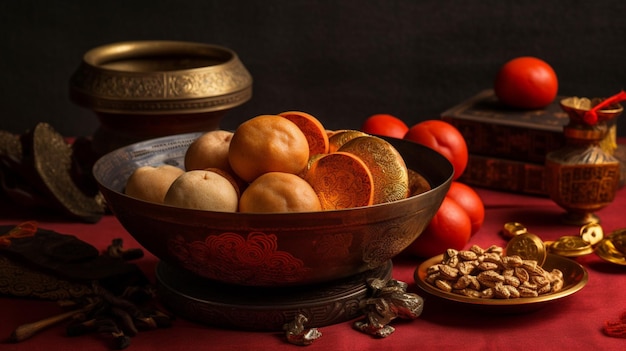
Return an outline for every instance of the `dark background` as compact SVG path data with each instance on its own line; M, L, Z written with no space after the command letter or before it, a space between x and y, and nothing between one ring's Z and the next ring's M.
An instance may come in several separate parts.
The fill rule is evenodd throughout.
M257 115L295 109L308 112L318 117L329 129L358 128L366 117L375 113L393 113L410 125L424 119L437 118L442 111L491 86L499 66L513 57L527 55L540 57L552 65L559 77L559 95L606 96L616 93L626 85L626 0L570 1L493 0L471 1L428 0L424 1L389 0L309 1L304 0L228 1L69 1L24 0L1 2L0 7L1 44L0 67L1 129L19 133L42 121L49 122L64 135L90 135L99 123L91 112L74 105L68 98L68 80L86 51L100 45L118 41L156 39L195 41L222 45L235 50L254 78L253 100L227 114L222 124L224 129L233 129L242 121ZM620 136L626 135L626 123L618 123Z

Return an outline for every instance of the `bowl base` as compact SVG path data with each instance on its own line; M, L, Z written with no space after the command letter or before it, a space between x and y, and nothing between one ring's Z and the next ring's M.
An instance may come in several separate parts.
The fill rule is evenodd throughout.
M157 289L160 300L174 315L199 323L218 327L259 331L282 331L284 324L292 322L297 314L304 314L307 318L306 328L327 326L351 320L362 315L360 301L371 294L366 281L371 278L391 279L392 265L391 260L377 268L333 282L305 286L283 287L253 287L229 285L204 278L162 262L158 263L156 270Z

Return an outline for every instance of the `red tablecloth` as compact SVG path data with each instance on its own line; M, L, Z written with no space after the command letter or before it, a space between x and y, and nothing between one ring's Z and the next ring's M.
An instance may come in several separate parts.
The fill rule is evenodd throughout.
M531 312L512 315L506 315L475 310L458 309L454 304L430 299L414 284L413 273L420 262L416 259L399 258L394 261L393 278L410 283L410 292L415 292L426 298L424 312L417 320L409 321L396 320L391 324L397 328L395 333L382 340L353 330L351 321L321 328L322 337L309 346L306 350L428 350L432 349L495 350L527 350L546 347L571 351L596 349L609 350L625 350L626 339L608 337L602 333L603 323L617 319L626 308L626 267L609 264L592 254L577 260L589 271L589 282L581 291L560 301ZM197 350L201 349L222 350L295 350L298 346L287 344L281 332L246 332L209 327L177 318L171 328L141 332L132 339L131 350ZM477 189L486 206L486 222L470 243L485 247L492 245L507 245L499 232L505 222L518 221L546 240L554 240L563 235L578 235L579 228L561 224L559 217L563 211L548 198L527 196ZM51 221L17 213L1 215L0 225L15 224L25 220L39 219L40 227L74 235L102 249L106 248L114 237L123 237L126 248L138 246L113 216L104 217L98 224ZM108 347L98 335L91 335L71 338L64 335L65 324L60 324L18 344L1 343L0 350L107 350ZM51 316L61 311L55 303L14 298L2 297L0 301L0 337L7 338L17 326ZM626 189L621 189L611 205L598 212L605 233L626 226ZM137 263L153 280L156 258L148 254Z

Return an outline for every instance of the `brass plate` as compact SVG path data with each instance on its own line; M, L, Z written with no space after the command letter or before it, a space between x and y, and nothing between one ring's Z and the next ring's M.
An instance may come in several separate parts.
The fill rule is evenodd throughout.
M562 290L556 293L543 295L529 298L525 297L509 299L485 299L468 297L463 295L443 291L433 286L425 281L427 269L432 265L441 262L443 255L433 257L422 263L415 271L414 276L416 284L423 290L431 295L447 300L468 305L494 308L496 310L500 309L509 312L520 312L534 310L528 307L541 307L547 303L557 302L558 300L571 295L582 289L586 284L588 280L588 273L585 268L573 260L549 253L545 262L543 268L549 271L556 268L562 271L564 276L564 285Z

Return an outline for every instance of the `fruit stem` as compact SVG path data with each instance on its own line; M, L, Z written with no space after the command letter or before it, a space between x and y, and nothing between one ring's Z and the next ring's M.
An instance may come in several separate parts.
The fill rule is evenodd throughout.
M594 125L598 122L598 118L597 111L603 108L620 102L626 100L626 92L622 89L620 92L604 100L596 105L584 114L583 118L586 123L590 125Z

